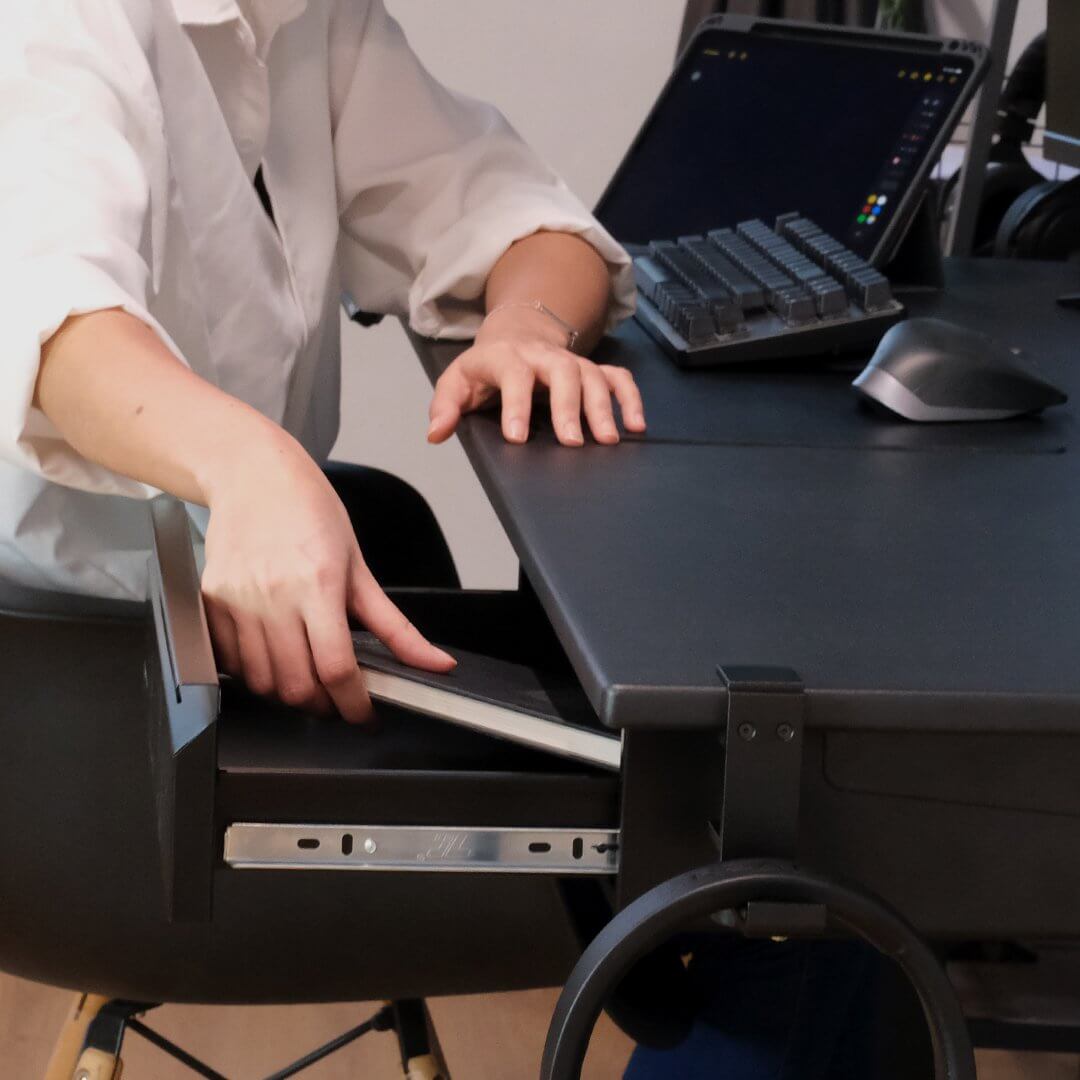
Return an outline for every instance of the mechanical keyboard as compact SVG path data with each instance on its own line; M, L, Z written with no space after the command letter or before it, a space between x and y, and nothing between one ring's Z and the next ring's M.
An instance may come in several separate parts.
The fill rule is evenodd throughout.
M682 366L694 367L814 355L876 345L885 330L904 315L904 307L893 298L889 281L882 273L799 213L781 214L773 229L757 219L709 232L706 236L687 236L631 248L638 294L638 320Z

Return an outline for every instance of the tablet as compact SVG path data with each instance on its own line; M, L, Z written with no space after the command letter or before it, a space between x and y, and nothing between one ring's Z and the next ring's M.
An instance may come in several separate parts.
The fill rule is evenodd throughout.
M728 15L709 19L693 38L598 205L597 216L619 241L629 245L696 234L756 217L770 222L778 215L797 210L867 260L881 267L889 258L918 205L928 175L951 136L985 69L988 54L983 46L969 42Z

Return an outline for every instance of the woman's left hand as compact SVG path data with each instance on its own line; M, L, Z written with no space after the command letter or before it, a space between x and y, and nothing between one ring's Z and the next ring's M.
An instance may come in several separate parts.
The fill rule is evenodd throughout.
M584 442L582 415L597 443L614 444L620 441L611 400L617 400L626 429L634 433L646 430L642 398L631 373L623 367L596 364L565 349L565 332L546 314L524 306L506 308L492 313L483 324L472 346L458 357L438 379L430 409L429 442L438 443L450 438L463 414L484 407L499 393L501 397L501 428L507 441L520 444L527 440L535 390L545 388L548 392L553 427L558 441L567 446L581 446Z

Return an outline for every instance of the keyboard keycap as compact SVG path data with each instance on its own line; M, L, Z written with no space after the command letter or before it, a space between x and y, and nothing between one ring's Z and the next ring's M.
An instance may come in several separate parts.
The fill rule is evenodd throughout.
M695 298L692 292L681 282L669 281L658 286L655 295L655 302L660 311L669 322L673 322L674 316L678 307L693 302Z
M868 268L868 264L860 257L849 251L844 250L828 256L825 261L825 266L833 275L846 282L855 273L864 269Z
M730 300L725 302L716 302L712 304L711 309L718 333L727 334L736 332L743 328L743 309L736 303Z
M815 302L806 291L798 287L782 288L776 292L772 306L779 316L789 323L799 324L814 320L817 314Z
M888 305L892 299L891 288L886 277L874 268L869 267L853 274L848 285L848 292L859 306L867 310L874 310Z
M779 273L783 275L782 279L768 275L765 279L771 290L770 305L787 321L801 322L814 317L816 305L813 299L803 290L784 296L778 296L779 291L790 283L803 286L822 277L822 270L807 258L784 238L778 236L760 221L751 221L740 224L737 230L742 239L757 248Z
M809 283L807 287L814 299L819 317L827 317L844 313L848 310L847 294L843 285L829 277L823 277Z
M732 261L723 255L711 242L700 237L682 239L679 243L703 264L709 273L720 282L737 304L744 310L753 310L762 308L766 305L760 286L735 265Z
M691 252L676 244L654 247L654 257L701 298L710 302L728 300L729 296L725 289L701 262Z
M809 282L808 288L820 315L825 319L830 315L841 315L848 310L848 291L838 282L831 278L822 278L817 281Z
M806 241L806 251L809 257L824 267L829 256L847 251L839 241L824 235L809 237Z
M797 281L804 284L820 279L823 275L822 268L804 258L800 258L798 261L786 268L787 272Z
M785 238L801 251L807 251L812 240L826 235L814 222L797 214L788 214L778 216L776 223L776 232Z
M685 305L678 309L676 326L691 346L699 344L715 336L716 328L711 311L703 304L694 303Z
M636 286L646 298L652 301L655 297L657 288L670 280L670 273L654 259L648 256L643 256L634 259L634 277Z
M772 290L791 283L791 279L781 272L755 247L742 237L729 230L718 230L709 234L709 239L732 262L763 289L767 301Z

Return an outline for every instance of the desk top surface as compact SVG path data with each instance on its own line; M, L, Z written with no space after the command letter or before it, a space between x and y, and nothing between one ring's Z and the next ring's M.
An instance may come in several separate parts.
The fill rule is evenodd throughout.
M905 298L912 313L939 314L1022 348L1039 371L1071 394L1070 404L1042 419L983 425L915 426L862 411L850 386L851 371L798 369L681 372L633 322L602 346L603 359L631 367L645 394L649 435L613 448L563 449L539 419L527 447L504 444L494 413L470 417L461 438L584 687L604 721L617 727L702 726L720 723L726 696L717 666L772 665L794 668L807 687L810 723L816 726L968 730L1080 730L1080 480L1072 416L1080 397L1080 313L1055 306L1055 295L1080 286L1076 270L1063 265L970 260L948 264L946 292ZM415 340L428 374L436 377L462 346Z

